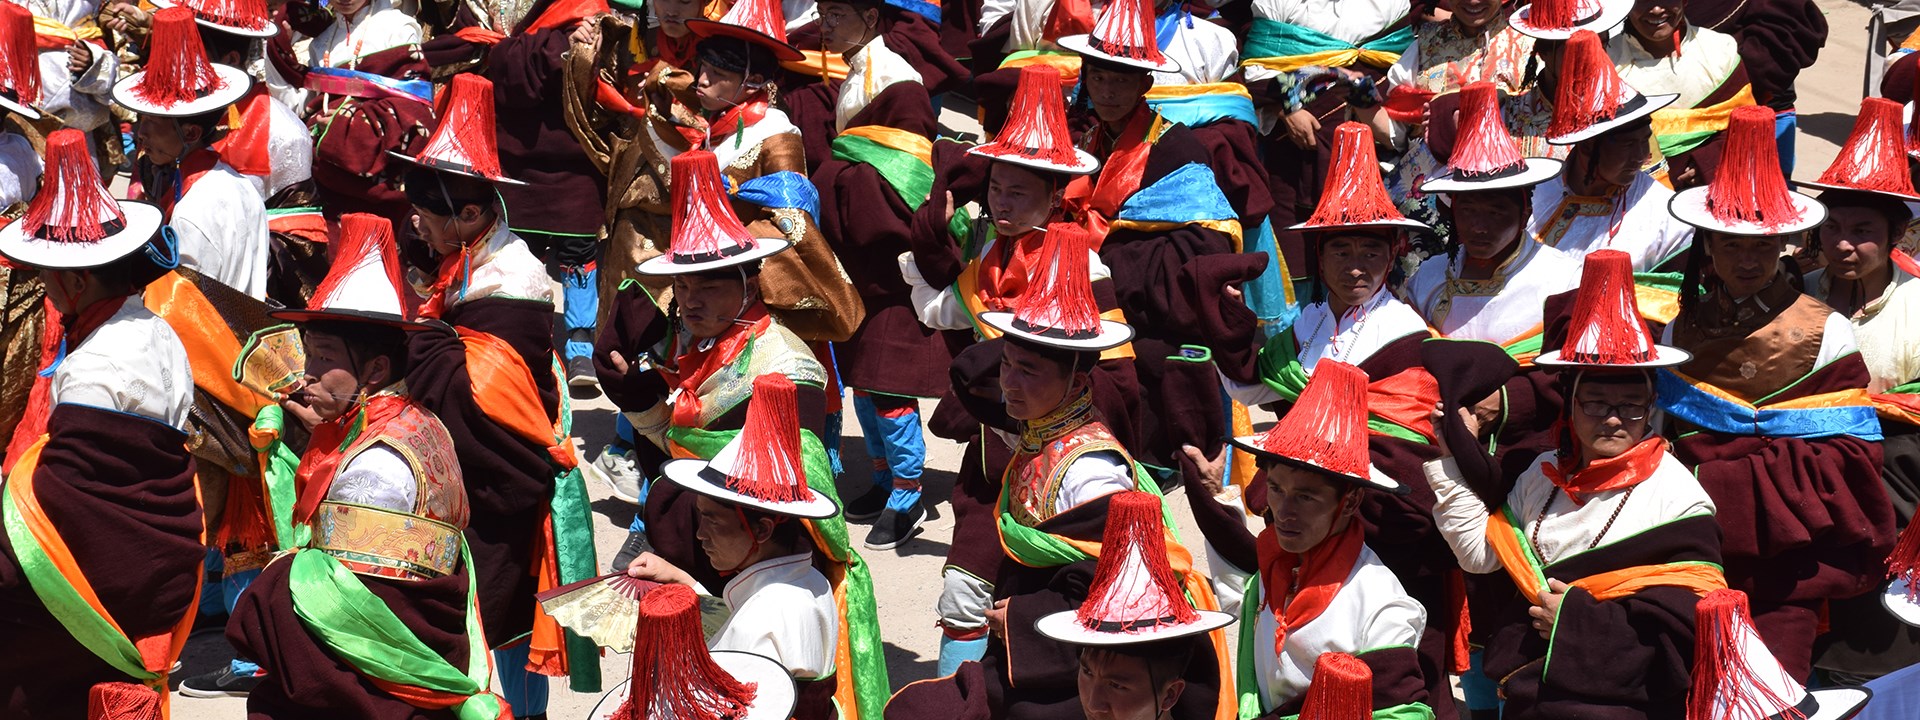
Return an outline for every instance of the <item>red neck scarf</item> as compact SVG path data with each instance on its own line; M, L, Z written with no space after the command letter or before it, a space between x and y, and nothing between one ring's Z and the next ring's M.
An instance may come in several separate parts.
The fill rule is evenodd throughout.
M1103 239L1109 221L1116 216L1125 200L1139 190L1143 182L1147 158L1153 148L1149 137L1156 114L1143 103L1129 118L1109 148L1094 154L1107 160L1093 180L1083 176L1069 184L1063 204L1076 210L1082 217L1081 222ZM1094 131L1097 139L1103 128L1097 125ZM1102 146L1107 144L1103 139L1095 145Z
M1042 259L1040 255L1044 249L1045 233L1041 230L1033 230L1010 238L998 238L988 260L981 265L979 290L986 307L991 310L1012 310L1017 299L1023 294Z
M763 334L772 322L764 303L756 303L748 309L706 349L690 349L678 356L675 372L663 371L663 376L681 390L673 406L672 425L683 427L698 427L703 408L697 390L706 380L739 357L751 340Z
M1265 607L1278 619L1273 646L1275 654L1281 654L1288 633L1314 620L1326 610L1339 592L1357 560L1364 543L1363 525L1354 517L1343 532L1330 536L1304 554L1294 554L1280 548L1274 530L1269 526L1255 538ZM1296 570L1299 579L1297 592L1290 592Z
M204 148L191 152L173 168L170 187L157 188L158 192L149 197L160 206L166 218L170 221L172 211L177 202L186 194L197 181L221 161L219 154L212 150Z
M54 360L37 373L40 377L51 378L72 348L76 348L116 313L126 300L128 296L116 296L95 301L76 315L64 318ZM50 301L46 303L51 317L52 305Z
M324 500L341 462L346 458L348 448L366 433L380 434L385 425L401 414L407 405L407 400L395 394L377 394L367 397L356 411L317 426L313 429L308 449L302 458L296 474L298 497L293 516L294 523L303 524L311 521L318 505Z
M1597 460L1578 470L1569 471L1556 463L1542 463L1541 469L1548 479L1565 492L1579 506L1597 494L1631 487L1651 477L1665 455L1668 445L1664 437L1654 436L1642 441L1618 456Z
M417 313L424 318L441 318L452 304L448 297L456 287L463 288L467 285L471 275L470 261L476 245L489 242L498 229L498 221L492 226L477 239L463 244L458 252L441 259L435 279Z
M769 103L764 93L754 92L747 99L708 121L705 128L676 128L695 147L712 147L764 118L769 108Z

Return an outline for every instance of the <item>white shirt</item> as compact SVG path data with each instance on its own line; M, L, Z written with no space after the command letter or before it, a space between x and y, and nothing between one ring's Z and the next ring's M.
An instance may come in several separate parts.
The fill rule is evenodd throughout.
M335 21L313 39L306 53L306 64L315 67L352 67L359 58L395 47L421 43L423 36L421 27L414 17L393 5L392 0L373 0L370 4L353 18L336 15Z
M89 46L92 52L88 68L76 77L68 69L69 57L66 50L49 50L38 53L41 98L37 108L60 119L64 126L89 132L111 121L111 89L117 80L118 64L112 53L97 46Z
M1298 359L1305 373L1310 377L1320 361L1329 359L1358 366L1386 345L1412 334L1431 335L1426 321L1412 308L1383 289L1365 304L1350 309L1340 318L1335 318L1329 304L1323 301L1305 306L1291 327L1299 352ZM1261 382L1243 384L1221 375L1223 385L1233 399L1250 407L1281 400L1280 395Z
M833 673L841 628L838 610L829 581L812 566L810 552L763 560L746 568L728 582L721 596L733 614L710 641L710 649L749 652L776 660L796 679L820 679Z
M1854 338L1871 376L1869 391L1881 392L1920 378L1920 281L1897 266L1891 266L1892 279L1880 296L1865 304L1850 320ZM1833 290L1825 268L1807 274L1806 281L1809 292L1824 301Z
M847 57L848 75L842 85L836 107L836 126L839 131L846 130L852 119L865 109L869 103L890 86L901 82L923 83L923 78L904 58L889 48L882 37L876 37Z
M327 499L336 501L381 508L410 514L415 512L419 482L408 463L398 452L383 444L377 444L358 453L340 470L328 490Z
M1397 646L1416 647L1427 621L1424 607L1409 597L1400 582L1369 547L1363 546L1351 571L1327 609L1311 621L1287 634L1279 656L1271 651L1278 622L1273 611L1265 607L1263 597L1257 620L1240 632L1253 632L1254 662L1261 708L1268 711L1303 696L1310 684L1317 658L1328 651L1355 654ZM1260 587L1257 574L1249 581L1246 602L1253 601L1252 589Z
M1609 249L1627 252L1632 258L1634 271L1649 272L1684 252L1692 243L1693 227L1673 217L1667 208L1674 192L1641 171L1635 174L1633 182L1603 208L1597 202L1585 212L1567 199L1569 194L1563 177L1556 176L1534 188L1532 214L1528 227L1529 237L1582 259L1595 249Z
M28 202L37 190L43 170L42 160L35 151L30 141L20 134L8 132L0 135L0 208L10 207L18 203Z
M1180 70L1175 73L1153 72L1154 85L1202 84L1223 82L1237 71L1239 59L1238 41L1228 29L1187 13L1179 20L1170 42L1162 50L1165 55L1179 64Z
M500 222L489 240L474 250L470 256L471 272L468 284L456 294L449 306L491 297L500 297L553 302L553 289L544 264L532 254L526 243Z
M176 203L168 222L177 237L180 264L257 299L265 299L268 279L269 237L264 199L255 180L239 173L225 162L220 162L196 181Z
M125 413L152 419L185 431L193 400L193 379L187 354L177 335L166 322L146 309L140 294L128 297L109 319L67 354L50 379L51 403L69 403Z
M1442 337L1486 341L1504 345L1542 331L1544 299L1577 286L1581 274L1582 260L1571 255L1522 238L1515 252L1497 274L1505 278L1499 286L1478 294L1449 290L1453 279L1458 278L1465 251L1452 258L1443 254L1426 259L1408 281L1404 290L1407 301ZM1465 281L1491 287L1492 281Z

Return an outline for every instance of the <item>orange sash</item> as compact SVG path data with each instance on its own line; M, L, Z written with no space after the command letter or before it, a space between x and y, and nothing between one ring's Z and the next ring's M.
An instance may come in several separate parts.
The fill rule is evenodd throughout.
M1649 588L1663 586L1685 587L1699 595L1728 587L1721 566L1702 562L1677 562L1653 565L1633 566L1598 574L1573 581L1570 586L1586 590L1598 600L1610 600L1628 596ZM1540 604L1540 593L1546 588L1547 580L1544 570L1511 517L1509 508L1503 507L1488 518L1487 535L1489 543L1520 591L1534 604Z

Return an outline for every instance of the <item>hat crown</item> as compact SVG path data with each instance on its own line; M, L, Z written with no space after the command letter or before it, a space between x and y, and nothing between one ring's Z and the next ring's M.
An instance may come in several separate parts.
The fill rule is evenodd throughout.
M1370 476L1367 421L1368 407L1366 373L1355 366L1332 360L1321 360L1291 409L1269 430L1258 439L1259 447L1269 453L1348 477L1365 478Z
M1098 306L1093 296L1090 274L1091 232L1073 223L1052 223L1046 228L1041 256L1044 264L1019 299L1014 318L1014 326L1025 332L1065 339L1085 339L1097 336L1102 329Z
M1628 98L1628 88L1622 81L1599 36L1592 31L1583 29L1574 32L1567 41L1563 52L1554 100L1553 110L1547 131L1548 137L1561 137L1582 131L1617 117L1623 104Z
M1303 226L1309 227L1335 227L1407 220L1396 208L1385 187L1370 128L1363 124L1349 120L1337 127L1328 174L1314 212Z
M731 720L745 716L759 691L755 683L742 682L714 663L702 633L698 602L692 590L684 585L668 584L649 589L640 599L629 694L626 702L610 717L669 718L673 720Z
M1350 654L1337 652L1322 653L1316 660L1313 675L1304 697L1299 720L1366 720L1372 717L1372 674L1365 662Z
M1573 28L1579 23L1594 16L1601 11L1602 0L1536 0L1530 4L1527 17L1527 24L1541 30L1552 30L1565 31Z
M1501 110L1498 90L1492 82L1482 81L1468 84L1461 89L1459 132L1448 162L1456 175L1464 179L1487 179L1501 176L1527 166L1518 145L1507 128Z
M1747 594L1738 590L1718 589L1702 597L1697 606L1696 637L1693 684L1688 699L1686 720L1768 720L1798 706L1807 696L1806 688L1788 673L1762 641L1752 624Z
M1818 180L1819 184L1864 191L1911 195L1915 193L1903 144L1902 105L1883 98L1866 98L1848 138L1832 163Z
M716 158L710 151L689 150L674 157L670 162L671 193L674 199L669 253L675 263L702 263L742 254L756 247L756 240L733 212L723 185Z
M149 58L140 80L132 89L132 93L141 100L161 108L168 108L205 97L226 86L226 82L215 70L208 58L191 10L178 6L159 9L153 14Z
M1908 603L1920 604L1920 528L1920 523L1910 523L1900 534L1895 547L1888 558L1888 577L1906 581L1907 585L1905 596Z
M1079 162L1066 122L1060 72L1047 64L1022 66L1006 123L992 141L977 147L974 151L990 157L1027 159L1063 168L1075 167Z
M1560 358L1568 362L1592 365L1631 365L1648 362L1656 356L1654 340L1639 311L1630 254L1604 248L1586 255L1581 282L1576 291L1569 329Z
M743 428L736 440L732 462L716 469L726 476L726 488L734 493L768 503L800 503L810 500L813 494L807 483L802 461L796 387L790 378L780 373L766 373L755 378ZM722 459L716 456L715 465L720 465Z
M14 99L23 104L34 105L40 101L40 84L37 43L32 13L22 5L8 2L0 10L0 91L11 93Z
M1154 14L1147 0L1111 0L1100 14L1088 38L1088 45L1094 49L1111 56L1155 63L1163 62L1164 56L1158 46Z
M1133 633L1170 625L1183 625L1196 621L1199 615L1184 594L1182 583L1171 567L1164 534L1162 499L1149 493L1128 490L1111 496L1095 575L1085 601L1078 607L1075 617L1088 630L1111 633Z
M161 720L162 716L162 698L156 690L141 684L124 682L102 682L93 685L89 688L87 718L102 718L114 720Z
M183 4L190 9L200 19L213 24L249 30L265 29L270 22L266 0L184 0Z
M362 213L351 213L341 216L339 236L332 244L333 259L327 275L316 288L308 307L322 311L373 312L405 317L404 287L396 239L390 221L380 216Z
M1721 159L1714 177L1707 189L1707 206L1714 220L1727 224L1748 223L1771 229L1799 221L1804 213L1795 204L1779 164L1775 134L1775 113L1764 105L1747 105L1733 110Z
M763 34L781 43L787 43L786 20L781 0L740 0L726 12L719 22L744 28Z
M490 180L503 179L497 146L497 130L495 121L494 86L491 81L475 73L463 73L455 75L441 100L437 123L425 146L416 157L424 164L457 171L467 171Z
M34 196L21 220L23 235L61 242L76 243L97 243L124 225L125 217L103 182L89 150L85 134L73 128L64 128L50 133L47 140L43 186Z

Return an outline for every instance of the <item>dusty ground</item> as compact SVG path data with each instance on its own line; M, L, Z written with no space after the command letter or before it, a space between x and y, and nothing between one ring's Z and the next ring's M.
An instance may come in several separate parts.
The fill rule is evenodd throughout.
M860 551L872 567L890 676L895 687L933 676L938 640L932 608L939 589L939 574L954 524L944 502L939 504L919 537L889 552ZM1799 86L1800 133L1795 178L1815 179L1831 160L1850 129L1861 97L1868 13L1864 6L1843 0L1819 0L1829 17L1830 37L1817 65L1802 74ZM608 487L589 481L601 558L610 558L623 539L634 508L611 497ZM929 499L946 498L960 463L961 446L929 436L926 486ZM231 652L218 631L203 630L190 641L178 679L219 667ZM575 427L594 457L611 436L612 406L603 399L577 404ZM174 694L174 717L194 720L243 718L243 699L197 700ZM849 497L858 492L868 464L858 426L848 414L843 464L852 471L841 481ZM558 720L584 718L599 698L567 692L555 682L549 716ZM609 655L602 662L606 688L614 686L630 672L625 657ZM949 110L942 115L948 129L977 134L979 128L970 118ZM1177 498L1184 538L1198 538L1184 502ZM865 526L854 527L854 540L864 537Z

